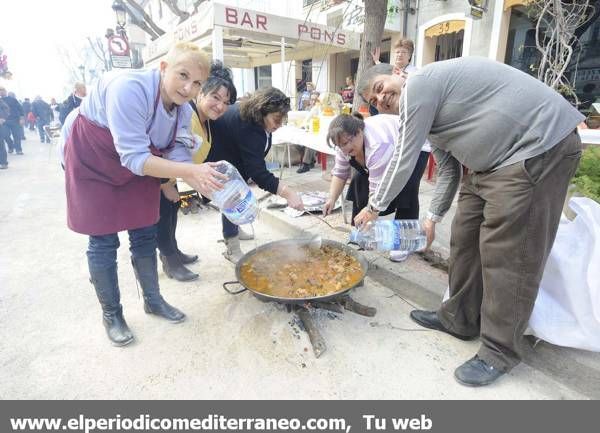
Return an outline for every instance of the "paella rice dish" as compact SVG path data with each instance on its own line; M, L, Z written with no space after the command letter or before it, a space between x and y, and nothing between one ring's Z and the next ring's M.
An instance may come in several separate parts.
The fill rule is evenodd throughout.
M287 298L305 298L326 296L354 286L363 278L363 270L359 261L354 257L343 250L329 245L324 245L319 248L281 246L258 252L250 257L240 268L241 280L246 287L266 295Z

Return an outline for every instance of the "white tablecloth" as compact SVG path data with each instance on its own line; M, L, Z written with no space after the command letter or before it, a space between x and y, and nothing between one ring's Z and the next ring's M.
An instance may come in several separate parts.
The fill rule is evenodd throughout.
M582 143L586 145L595 145L600 146L600 129L578 129L579 134L581 138Z
M320 124L319 133L317 134L312 133L292 125L285 125L278 129L273 133L272 140L273 144L288 143L301 145L329 155L335 155L335 149L327 145L326 138L329 125L333 117L320 117Z

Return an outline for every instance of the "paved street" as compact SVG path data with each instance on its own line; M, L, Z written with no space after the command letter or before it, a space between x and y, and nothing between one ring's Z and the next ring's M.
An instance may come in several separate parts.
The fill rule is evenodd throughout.
M354 299L378 309L377 316L368 319L349 312L341 315L320 311L315 312L316 322L327 343L328 351L316 360L307 337L296 318L279 305L261 302L248 293L232 296L222 290L222 282L235 279L233 266L221 256L220 220L215 210L207 209L195 215L181 215L178 237L182 251L198 253L202 260L190 268L202 276L192 283L175 282L159 271L163 297L189 315L187 321L176 326L144 313L129 261L127 236L122 234L118 258L120 284L125 316L137 340L125 348L111 347L102 327L100 308L89 280L85 255L87 238L67 230L63 177L54 146L40 144L36 134L30 133L23 145L25 156L10 156L10 169L0 172L0 237L3 243L0 264L0 399L471 399L580 399L594 396L569 386L555 376L523 363L496 384L478 390L458 385L452 377L453 369L475 353L479 343L458 341L447 335L419 328L407 318L413 304L426 306L443 291L446 276L415 257L402 264L392 264L383 257L367 256L382 271L395 265L399 277L387 284L383 278L367 277L364 287L353 290ZM295 231L266 210L255 225L257 240L243 242L245 252L270 240L290 237ZM325 237L346 236L315 220L302 217L296 222L298 229L320 231ZM285 174L294 183L318 182L318 172L304 178ZM595 366L598 354L582 354L579 361ZM330 220L333 226L342 222L339 215Z

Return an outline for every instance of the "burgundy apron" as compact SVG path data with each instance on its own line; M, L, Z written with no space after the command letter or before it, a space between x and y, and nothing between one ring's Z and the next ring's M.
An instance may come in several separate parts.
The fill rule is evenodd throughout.
M110 130L95 124L79 114L74 122L70 135L65 146L65 163L68 227L76 232L88 235L103 235L150 226L157 223L159 218L160 182L158 178L147 176L139 176L122 166ZM167 148L158 150L152 143L149 148L153 155L161 157L174 147L179 114L177 111L175 127L171 141ZM154 103L154 111L150 125L154 122L160 95L159 90Z

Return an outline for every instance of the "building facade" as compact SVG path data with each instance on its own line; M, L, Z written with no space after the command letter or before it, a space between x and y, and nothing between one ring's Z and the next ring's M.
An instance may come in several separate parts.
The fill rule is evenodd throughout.
M345 85L345 77L355 75L358 65L360 37L364 27L364 4L362 0L295 0L291 1L269 0L220 0L203 2L196 13L182 23L158 0L143 0L144 10L168 33L155 41L145 40L144 60L147 65L154 65L174 41L187 40L197 43L215 58L219 58L234 69L235 84L240 95L268 85L279 87L293 98L308 80L314 82L318 91L340 91ZM412 39L416 45L412 63L418 67L437 61L463 56L482 56L506 63L532 74L539 56L535 43L535 24L529 16L527 0L409 0L388 0L387 9L388 13L381 48L381 61L389 61L390 48L397 39L404 36ZM589 102L600 96L600 42L600 21L592 24L581 38L581 47L567 71L582 102ZM195 1L179 0L180 9L192 12Z

